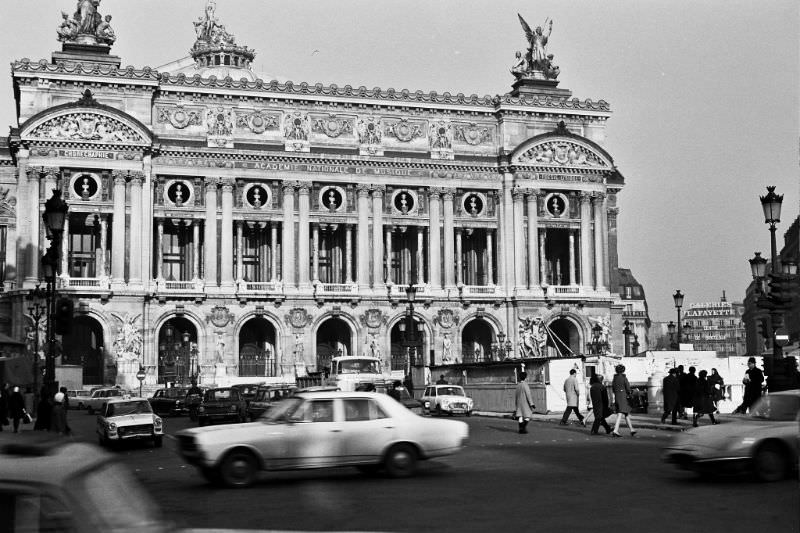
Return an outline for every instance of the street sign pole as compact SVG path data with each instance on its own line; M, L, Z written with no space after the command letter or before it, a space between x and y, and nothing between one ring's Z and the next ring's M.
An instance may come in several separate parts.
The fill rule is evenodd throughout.
M143 380L145 379L146 375L144 368L140 366L140 368L136 375L136 376L140 383L139 388L139 397L142 397L142 388Z

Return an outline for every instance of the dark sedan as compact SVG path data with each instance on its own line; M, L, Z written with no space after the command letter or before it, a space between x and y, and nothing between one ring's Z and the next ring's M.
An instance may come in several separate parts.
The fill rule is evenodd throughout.
M295 385L264 385L258 387L253 398L247 405L247 418L251 421L255 420L279 401L294 394L297 389Z
M188 388L178 387L173 387L156 390L153 396L148 399L154 413L161 415L180 416L188 413L188 409L186 399Z
M204 394L203 399L197 410L198 422L200 426L221 421L244 422L246 419L246 405L244 400L241 396L238 389L230 387L223 388L214 388L207 390Z

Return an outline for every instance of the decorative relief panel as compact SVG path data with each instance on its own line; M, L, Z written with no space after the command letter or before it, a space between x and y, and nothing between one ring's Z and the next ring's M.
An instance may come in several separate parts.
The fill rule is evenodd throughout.
M581 166L605 168L611 167L606 161L591 150L579 144L570 141L554 140L537 144L518 156L517 162L521 163L570 166Z
M283 130L285 142L285 151L310 152L310 145L308 140L310 127L308 115L300 112L288 113L284 116L283 125Z
M147 140L139 133L116 118L94 112L87 112L83 113L69 113L52 118L35 127L31 131L24 135L25 139L66 140L91 141L114 144L146 144Z
M416 138L424 137L424 131L425 123L420 121L418 122L413 122L406 119L402 119L396 122L388 123L385 127L385 133L387 136L396 138L399 142L409 142Z
M371 116L363 118L358 120L357 130L359 142L359 155L383 155L383 147L381 146L383 134L381 121Z
M324 116L314 116L313 131L316 133L322 133L331 138L336 138L344 134L353 134L353 119L349 117L340 117L334 114Z
M208 147L216 147L233 148L233 114L231 110L221 107L209 108L206 113L207 137Z
M0 189L0 217L16 218L16 205L17 204L16 197L10 194L11 190L9 189Z
M181 103L173 107L157 106L157 123L168 123L177 129L183 129L189 126L193 126L202 125L202 110L199 108L185 108Z
M454 155L452 147L453 133L452 125L448 122L444 121L434 121L429 126L429 143L431 151L431 155L432 159L454 159Z
M472 146L475 146L492 142L492 130L488 127L484 126L480 126L475 123L470 123L466 124L459 124L455 125L454 137L456 141L464 142Z
M260 134L266 131L279 129L280 113L268 113L258 110L249 113L241 112L236 112L236 126L240 128L244 128L249 130L253 133Z

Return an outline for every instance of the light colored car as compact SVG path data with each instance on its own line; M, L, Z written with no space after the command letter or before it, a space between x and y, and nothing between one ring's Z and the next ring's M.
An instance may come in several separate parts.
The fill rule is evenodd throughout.
M124 396L107 400L102 411L97 416L96 430L100 444L106 446L125 440L151 440L155 447L161 447L163 442L163 420L153 412L152 408L147 399L141 398Z
M255 422L242 424L187 429L177 434L180 455L191 464L195 465L209 481L230 486L247 486L256 481L260 471L354 466L365 472L376 472L383 468L393 477L404 477L414 474L418 461L453 454L462 448L468 436L468 426L465 422L424 418L415 414L385 394L365 392L324 391L299 393L278 403Z
M111 398L122 397L120 396L129 395L128 391L116 387L110 388L100 388L93 390L90 397L84 400L84 404L87 410L90 415L97 411L101 410L102 406Z
M82 389L76 390L68 390L67 393L69 404L69 409L75 409L82 410L86 409L86 402L91 396L91 391Z
M463 387L456 385L452 385L440 384L427 386L420 400L422 402L424 412L429 414L433 412L439 415L446 414L452 415L457 414L464 414L467 416L471 416L473 409L473 400L466 396Z
M751 408L751 412L747 417L716 425L704 426L688 430L674 437L670 444L663 449L662 459L684 469L702 473L722 473L734 471L750 471L763 481L774 481L785 478L798 464L798 422L800 418L800 389L773 393L763 397Z

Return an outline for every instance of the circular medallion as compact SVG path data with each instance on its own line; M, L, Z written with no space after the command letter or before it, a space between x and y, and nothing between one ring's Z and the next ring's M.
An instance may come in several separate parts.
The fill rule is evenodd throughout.
M251 207L258 209L269 204L269 193L267 189L260 185L253 185L245 192L246 203Z
M266 128L266 122L264 118L260 115L252 115L250 119L249 125L251 129L254 133L262 133Z
M399 191L394 195L393 202L394 208L402 214L408 214L414 211L415 205L415 197L408 191Z
M330 211L337 211L342 207L344 199L340 190L334 187L328 187L321 192L321 203L323 207Z
M191 198L191 189L188 183L180 181L176 181L168 185L166 193L167 199L177 206L185 205Z
M463 202L463 206L464 212L472 216L478 216L482 214L484 210L484 200L479 194L475 193L469 193L464 196Z
M553 194L547 199L546 204L546 208L548 213L554 217L563 217L566 211L567 205L566 201L563 195L557 194Z
M73 184L72 186L74 194L79 198L86 200L93 198L97 193L99 189L99 185L95 177L88 174L83 174L78 176L73 180Z

